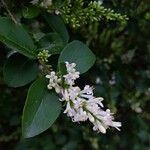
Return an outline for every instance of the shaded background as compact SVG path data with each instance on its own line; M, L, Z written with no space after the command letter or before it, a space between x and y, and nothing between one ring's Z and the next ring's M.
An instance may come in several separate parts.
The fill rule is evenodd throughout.
M87 84L93 85L95 89L95 95L105 97L105 106L111 109L116 115L116 120L121 121L122 123L122 127L120 132L113 129L108 130L106 135L96 133L92 131L92 125L87 123L74 123L62 113L53 126L41 135L26 140L21 138L21 116L27 92L29 85L19 88L10 88L4 83L2 71L7 55L10 50L0 42L0 150L14 149L15 150L63 150L82 150L86 149L97 150L124 150L128 149L135 150L150 150L150 68L150 2L145 0L104 0L103 3L106 7L110 7L123 14L126 13L129 18L128 22L126 25L113 22L100 21L100 22L84 26L78 29L73 29L69 24L68 27L71 40L76 39L80 40L86 43L96 55L97 59L95 64L86 74L82 75L78 83L81 87ZM25 0L21 2L14 0L12 1L7 1L9 7L13 13L22 18L22 22L26 25L27 28L33 32L38 32L39 28L44 31L48 31L46 24L41 15L40 15L33 19L26 19L22 17L21 8L28 4ZM0 12L1 15L6 15L5 11L1 3Z

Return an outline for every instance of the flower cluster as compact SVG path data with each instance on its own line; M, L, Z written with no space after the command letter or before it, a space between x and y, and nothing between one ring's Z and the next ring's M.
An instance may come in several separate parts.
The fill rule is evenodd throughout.
M48 58L52 55L50 55L48 50L42 50L42 51L38 53L38 59L44 62L48 62Z
M93 92L93 88L88 85L85 86L83 90L81 90L78 86L74 86L75 84L75 80L80 77L79 76L79 72L77 72L75 68L76 64L74 63L68 64L70 63L66 62L67 74L63 76L66 85L65 88L61 86L61 78L58 77L55 72L51 72L50 75L45 76L50 79L49 80L48 89L50 89L54 88L56 92L60 94L61 96L60 101L62 101L66 102L66 108L64 112L65 114L66 112L67 116L71 117L73 122L79 122L89 120L93 125L93 130L99 132L106 133L106 129L110 126L114 127L120 131L119 127L121 127L121 123L113 121L114 119L109 109L106 110L106 111L102 108L104 107L102 103L103 99L102 97L94 97Z
M103 0L94 1L90 1L88 4L83 0L75 0L73 1L71 0L57 1L52 2L52 0L42 0L44 1L37 0L33 0L30 2L34 5L37 5L44 8L49 12L51 13L56 12L54 13L58 15L60 14L66 23L71 25L73 28L77 28L83 25L89 24L90 23L97 22L103 19L110 20L118 21L125 24L128 19L126 15L122 15L119 13L117 13L113 10L109 8L107 8L102 5L103 1Z
M59 84L61 81L61 79L57 77L56 73L53 71L49 74L51 75L46 75L46 79L47 77L49 79L49 83L47 87L48 87L48 89L52 90L50 89L55 88L56 93L60 93L61 92L61 88Z

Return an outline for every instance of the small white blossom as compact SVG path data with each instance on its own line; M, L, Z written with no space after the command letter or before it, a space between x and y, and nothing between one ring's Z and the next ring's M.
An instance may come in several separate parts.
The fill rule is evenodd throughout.
M61 101L69 101L70 99L70 95L67 89L61 91L62 97Z
M106 133L106 129L102 124L100 121L96 120L94 124L93 130L96 131L100 132L104 134Z
M91 87L88 85L86 85L82 91L81 92L81 93L89 95L93 95L93 87Z
M65 62L66 64L67 72L69 73L73 73L77 70L75 70L76 64L74 63L69 64L69 62Z
M87 114L90 122L94 123L95 121L95 120L94 116L90 113Z
M55 88L56 93L60 93L61 89L60 85L59 84L61 81L61 79L57 77L56 73L53 71L49 74L51 75L46 75L46 79L47 77L49 79L49 83L47 87L48 87L48 89L52 90L50 89Z
M81 91L79 87L75 86L77 87L71 87L68 89L69 95L71 100L74 101L76 100L80 92Z
M66 63L67 73L69 73L63 76L65 78L65 82L69 85L71 86L75 84L74 82L78 77L79 79L79 72L76 72L75 66L77 65L74 63L69 64L68 62L64 62Z
M55 10L55 14L58 15L60 14L60 11L59 10Z
M76 114L73 119L73 123L74 122L86 121L88 118L86 111L85 111L81 108L79 108L77 113Z

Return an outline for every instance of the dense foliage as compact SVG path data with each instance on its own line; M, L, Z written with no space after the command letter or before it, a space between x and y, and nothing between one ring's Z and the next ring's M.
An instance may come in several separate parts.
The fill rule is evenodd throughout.
M135 150L149 150L150 146L150 125L149 127L150 117L149 110L150 104L150 40L150 24L150 5L148 1L144 0L125 1L113 0L98 1L102 3L97 7L94 2L87 0L86 1L78 0L73 1L67 0L63 1L59 0L54 1L53 4L47 7L40 1L34 5L28 1L22 0L21 2L17 0L1 0L0 5L0 99L0 149L11 149L20 150L29 149L36 150L40 149L49 150L61 149L65 150L88 149L95 149L114 150L119 149L124 150L128 149ZM58 58L60 63L63 60L71 60L76 61L78 69L82 74L77 83L81 88L87 84L92 85L95 89L95 95L104 97L105 106L109 108L116 114L115 118L122 122L121 132L111 129L104 135L100 133L93 132L91 129L91 124L85 123L80 124L71 122L71 119L62 113L58 116L62 108L60 103L56 100L55 96L45 92L46 96L43 99L50 96L52 101L46 101L47 107L51 104L49 113L56 110L56 113L47 121L49 125L53 123L53 118L57 118L56 122L45 132L33 138L26 139L22 138L21 127L22 113L27 93L28 92L27 100L30 99L30 102L26 102L26 106L32 106L32 101L35 97L40 99L43 95L42 91L45 87L45 81L37 80L31 85L32 82L39 76L45 75L52 67L56 70L58 68L62 71L60 66L57 68ZM30 115L32 111L35 111L39 104L35 104L33 108L29 107L25 109L24 120L30 122L34 116ZM79 51L72 56L72 51L78 46L79 42L73 40L79 40L87 44L82 47L83 51ZM39 72L39 63L42 67L40 74ZM23 130L27 128L24 122ZM96 57L96 61L93 67L91 68ZM90 53L87 45L92 51ZM31 127L35 128L36 123ZM74 46L72 43L78 43ZM53 55L48 58L49 54ZM39 122L44 118L40 118ZM61 52L61 57L58 56ZM69 46L70 51L67 50Z

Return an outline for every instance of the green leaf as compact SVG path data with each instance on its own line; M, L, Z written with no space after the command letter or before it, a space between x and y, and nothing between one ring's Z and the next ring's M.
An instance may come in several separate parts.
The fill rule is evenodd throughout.
M61 17L57 15L53 14L45 14L44 16L46 20L52 29L60 35L66 45L68 43L69 37L66 27Z
M34 18L38 16L40 12L40 9L38 7L31 5L33 6L25 7L24 8L22 12L24 18L26 18L30 19Z
M92 52L86 45L79 41L74 41L70 43L69 43L63 50L60 55L59 60L59 62L63 62L68 61L70 63L75 63L77 64L76 68L77 66L77 71L81 72L79 73L84 73L90 69L93 65L95 61L95 56Z
M65 62L60 62L62 63L58 63L58 69L61 76L62 78L64 74L65 76L67 74L67 70Z
M47 90L47 81L44 79L38 79L32 84L29 90L24 108L22 120L22 131L23 137L27 138L35 136L41 133L46 130L52 125L59 115L61 111L61 102L60 102L58 97L53 94L52 92Z
M44 50L42 49L48 50L50 54L60 54L62 50L64 47L64 43L62 39L58 33L54 32L46 34L43 38L40 39L39 44L40 47L42 47L37 50Z
M26 57L18 54L12 54L14 55L10 56L6 62L6 63L3 70L4 78L5 81L9 86L14 87L18 87L23 86L29 83L37 77L39 70L39 68L37 62Z
M17 25L14 23L9 19L4 17L0 17L0 41L7 45L8 46L14 49L20 53L30 58L36 58L36 47L33 42L31 38L27 32L21 25Z

